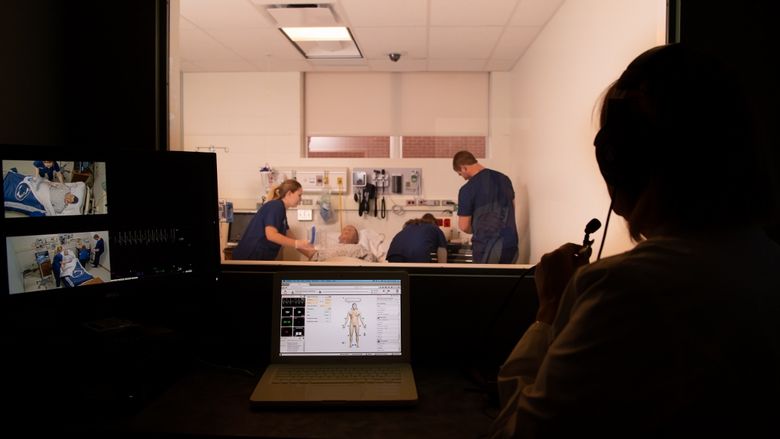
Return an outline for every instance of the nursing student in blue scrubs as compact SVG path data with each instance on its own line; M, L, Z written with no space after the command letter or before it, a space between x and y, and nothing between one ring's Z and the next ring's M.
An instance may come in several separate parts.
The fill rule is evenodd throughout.
M304 240L297 240L290 234L285 209L297 206L300 202L303 191L300 183L292 179L287 179L273 190L272 199L264 204L257 212L248 225L245 233L232 253L233 259L246 260L277 260L282 246L295 248L309 258L315 251L314 247L308 242Z
M485 167L477 161L474 155L468 151L458 151L453 158L453 170L467 182L459 189L458 202L459 227L461 231L472 234L473 256L473 263L504 264L513 264L518 256L518 238L515 219L514 201L515 195L511 181L505 174Z
M64 179L60 167L56 161L34 161L33 165L37 170L38 176L42 177L46 177L50 181L54 181L56 176L56 178L59 183L64 183Z
M435 252L439 263L447 263L447 242L443 233L436 223L435 217L428 212L421 218L408 220L402 229L393 239L389 247L386 259L390 262L420 262L424 263L433 262L431 254Z

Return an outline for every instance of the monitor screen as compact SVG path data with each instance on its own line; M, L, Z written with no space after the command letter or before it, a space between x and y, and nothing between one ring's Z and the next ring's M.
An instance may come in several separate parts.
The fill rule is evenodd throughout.
M233 221L229 225L228 238L228 242L236 244L240 241L244 234L249 223L255 215L255 212L251 211L233 211Z
M80 154L77 148L58 148L15 145L0 145L1 160L4 184L3 253L2 285L7 297L15 297L54 294L63 295L69 289L82 291L91 285L95 291L132 280L177 276L201 276L214 280L219 264L216 168L215 154L165 151L114 151L107 147L107 153ZM41 157L61 160L34 160Z

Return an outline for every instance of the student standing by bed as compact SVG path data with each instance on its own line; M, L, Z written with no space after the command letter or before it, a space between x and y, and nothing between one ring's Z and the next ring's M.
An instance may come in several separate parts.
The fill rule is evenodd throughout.
M286 216L286 209L297 206L300 202L303 191L299 181L288 179L274 189L271 201L266 202L257 212L248 225L245 233L233 251L233 259L254 260L276 260L282 246L293 247L306 256L311 257L315 250L311 244L305 241L297 240L293 236L288 234L289 228Z
M94 248L94 256L93 267L98 267L99 263L100 257L105 250L104 244L104 240L96 233L93 237L96 242Z
M52 268L56 283L56 287L59 288L61 283L60 275L63 258L62 250L63 251L62 246L57 246L55 256L53 257Z
M60 183L64 183L64 179L59 166L56 161L34 161L33 164L37 170L38 176L48 178L49 181L54 181L55 176Z

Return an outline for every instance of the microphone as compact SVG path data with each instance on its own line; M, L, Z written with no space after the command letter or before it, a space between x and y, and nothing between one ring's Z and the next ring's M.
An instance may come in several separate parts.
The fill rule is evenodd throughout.
M589 256L589 253L594 240L588 239L590 238L589 234L596 232L601 226L601 222L597 218L593 218L586 224L585 229L585 235L583 241L583 246L579 251L573 255L576 257L585 256ZM536 265L534 265L526 270L520 278L521 279L527 275L535 273Z
M574 255L578 257L588 254L591 251L591 247L595 240L590 239L590 234L595 233L601 226L601 222L596 218L592 218L587 224L584 231L585 233L583 240L582 248Z

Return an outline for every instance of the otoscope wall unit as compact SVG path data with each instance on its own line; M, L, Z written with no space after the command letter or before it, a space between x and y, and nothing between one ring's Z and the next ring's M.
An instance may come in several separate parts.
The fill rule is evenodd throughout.
M329 189L332 194L342 194L346 192L349 184L347 179L348 173L347 168L332 167L326 168L308 168L299 167L295 168L278 168L280 182L289 178L297 180L301 185L305 193L320 192Z
M352 179L353 191L356 192L368 184L372 184L378 189L380 193L390 195L392 194L418 196L422 193L422 168L352 168Z

